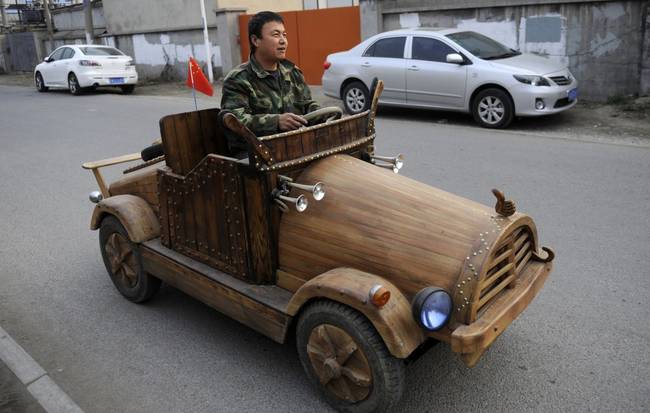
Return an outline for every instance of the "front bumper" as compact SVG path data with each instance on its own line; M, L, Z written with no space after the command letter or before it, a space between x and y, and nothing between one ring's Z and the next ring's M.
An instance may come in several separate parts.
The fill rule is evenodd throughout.
M523 84L518 84L510 90L513 99L517 116L540 116L558 113L569 109L577 104L578 99L569 100L569 92L574 89L578 89L578 83L574 78L569 85L559 86L534 86ZM545 105L544 109L537 109L535 105L537 100L542 100Z
M476 321L469 325L464 325L453 330L450 342L452 351L460 354L462 359L468 367L473 367L483 354L496 339L525 309L541 289L552 269L552 262L545 263L532 261L526 268L524 272L520 275L514 288L505 290Z

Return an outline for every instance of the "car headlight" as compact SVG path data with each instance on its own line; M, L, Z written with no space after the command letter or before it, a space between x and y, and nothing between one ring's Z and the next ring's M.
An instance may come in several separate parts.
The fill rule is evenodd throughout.
M550 84L547 79L541 76L531 75L513 75L513 77L517 80L522 83L529 84L535 86L550 86Z
M453 305L451 297L445 290L433 287L427 287L418 292L414 300L412 309L414 317L420 326L429 331L437 331L447 324L449 320L452 311Z

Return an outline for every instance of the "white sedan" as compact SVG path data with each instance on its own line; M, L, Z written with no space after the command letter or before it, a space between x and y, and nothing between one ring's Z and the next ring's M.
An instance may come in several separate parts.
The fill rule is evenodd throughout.
M39 92L44 92L51 88L67 88L74 95L80 94L84 89L108 86L119 86L125 94L132 93L138 81L138 76L133 59L114 47L97 45L66 45L56 49L41 63L37 65L34 71L35 86Z
M471 113L479 125L490 128L506 128L516 116L537 116L557 113L573 107L577 102L577 82L566 66L551 58L530 54L523 54L479 33L454 29L417 28L385 32L371 37L348 51L328 55L324 64L325 70L322 80L324 94L341 99L348 113L358 113L368 108L370 103L369 88L375 77L384 81L384 91L378 103L387 105L430 108Z

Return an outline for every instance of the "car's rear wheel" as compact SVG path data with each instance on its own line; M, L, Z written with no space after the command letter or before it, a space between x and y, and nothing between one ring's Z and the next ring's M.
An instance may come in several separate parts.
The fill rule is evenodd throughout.
M370 94L366 86L361 81L353 81L344 88L343 95L343 101L346 111L350 114L355 114L360 113L366 110L370 107Z
M38 92L44 92L48 91L48 87L46 87L42 76L40 72L37 72L35 76L35 85Z
M117 289L124 297L133 302L140 303L147 301L158 291L161 281L145 272L143 267L141 254L138 245L130 240L127 232L118 219L112 216L108 216L102 220L99 234L101 254L106 268L111 279Z
M134 92L135 86L136 85L123 85L125 86L121 86L122 93L125 94L131 94Z
M504 90L493 88L488 88L478 93L472 103L472 113L475 121L485 128L505 128L511 123L514 117L514 105L509 95Z
M330 301L319 301L306 308L300 317L296 329L296 342L301 363L310 379L319 389L331 405L339 411L348 412L377 412L390 411L401 397L404 385L404 363L390 354L381 338L372 325L363 315L349 307Z
M80 86L75 74L74 73L70 73L68 77L68 87L71 94L75 95L79 95L82 93L82 89Z

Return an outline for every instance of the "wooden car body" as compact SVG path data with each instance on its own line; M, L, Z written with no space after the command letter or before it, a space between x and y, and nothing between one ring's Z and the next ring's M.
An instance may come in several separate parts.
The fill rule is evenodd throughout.
M552 252L545 253L540 246L534 221L525 214L501 215L493 209L393 173L372 163L375 107L371 111L295 131L258 138L247 159L233 159L226 146L225 131L218 120L218 108L167 116L160 121L164 157L127 169L122 178L106 186L98 168L139 157L129 156L84 164L96 174L103 196L92 216L91 229L98 229L107 216L117 217L128 233L129 239L138 246L145 271L278 342L284 342L292 322L311 301L325 299L344 304L363 314L372 324L393 356L402 360L410 356L430 338L449 343L467 365L473 366L496 338L524 310L542 286L551 269ZM420 327L413 313L413 299L420 290L433 286L446 290L453 299L453 312L445 328L431 333ZM278 209L273 194L283 175L308 185L322 180L327 186L327 196L303 212ZM390 300L380 308L370 300L371 289L379 285L390 291ZM300 192L294 188L289 196L297 196Z

